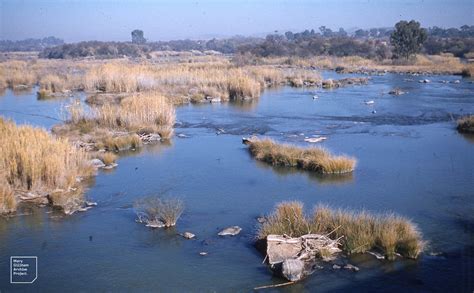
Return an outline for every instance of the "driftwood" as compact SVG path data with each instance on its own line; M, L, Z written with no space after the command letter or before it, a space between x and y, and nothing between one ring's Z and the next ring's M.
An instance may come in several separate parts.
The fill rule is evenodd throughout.
M330 260L334 258L341 251L339 248L339 239L334 240L329 238L328 235L314 234L307 234L300 237L294 238L284 235L267 235L267 256L268 262L273 270L287 279L293 282L298 281L311 274L317 259Z
M294 258L306 261L319 257L323 258L327 256L332 256L342 251L339 248L339 241L331 239L326 235L316 234L307 234L297 238L292 238L285 235L282 236L278 235L267 235L267 252L268 260L270 265L281 263L287 259Z

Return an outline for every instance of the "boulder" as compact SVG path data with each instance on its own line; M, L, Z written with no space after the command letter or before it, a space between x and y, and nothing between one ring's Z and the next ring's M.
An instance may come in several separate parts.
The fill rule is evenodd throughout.
M305 275L305 266L304 262L298 259L286 259L282 264L282 275L288 280L293 282L301 280Z
M220 236L234 236L239 234L240 233L242 229L238 226L233 226L224 229L217 234Z
M97 168L102 168L106 166L100 159L94 158L96 159L92 159L90 162L93 167L99 169Z

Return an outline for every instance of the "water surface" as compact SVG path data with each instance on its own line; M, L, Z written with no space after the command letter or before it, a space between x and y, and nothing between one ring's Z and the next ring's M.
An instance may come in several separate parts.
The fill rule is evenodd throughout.
M373 77L368 85L333 90L280 88L267 90L256 102L181 106L177 110L176 134L185 134L187 138L174 138L170 145L149 146L120 158L117 170L98 173L86 195L99 205L88 212L65 217L37 208L28 209L31 215L0 220L0 289L11 291L37 290L48 291L143 291L187 292L192 291L217 292L250 291L256 286L280 283L262 263L263 257L253 246L257 216L271 211L277 202L287 200L302 200L309 213L315 204L322 203L332 206L383 212L392 211L410 218L418 224L429 244L427 251L420 259L391 262L380 261L368 256L352 256L349 261L362 269L357 273L325 267L301 283L274 291L308 292L319 291L447 291L469 292L473 291L474 181L474 139L456 132L454 120L461 115L474 112L474 85L464 78L460 84L438 82L460 79L452 76L432 76L430 84L420 84L417 77L387 74ZM321 135L328 137L321 145L336 153L348 154L358 159L357 170L350 176L321 176L299 171L270 167L251 158L240 138L253 134L272 137L277 140L307 146L303 138ZM175 229L151 230L135 222L132 204L138 198L157 193L180 197L185 201L186 210ZM34 94L14 95L8 90L0 100L0 114L21 123L27 123L49 128L61 119L60 109L65 100L37 101ZM39 259L39 279L32 285L9 285L9 268L10 255L36 255ZM219 238L217 232L231 224L243 227L242 233L232 238ZM386 92L398 86L409 93L401 96L390 96ZM176 233L189 231L197 235L197 240L185 240ZM374 105L368 106L363 101L374 100ZM209 253L205 257L198 255L202 250Z

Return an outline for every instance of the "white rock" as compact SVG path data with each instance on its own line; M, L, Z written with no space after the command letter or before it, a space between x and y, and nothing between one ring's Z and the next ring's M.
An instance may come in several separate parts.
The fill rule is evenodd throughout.
M304 141L307 142L312 143L316 143L321 142L327 139L327 137L321 136L319 137L309 138L305 138Z
M102 168L106 166L101 160L96 158L97 159L92 159L90 162L93 167L96 168Z
M282 273L284 277L293 282L298 281L302 279L304 275L304 262L298 259L287 259L283 262L282 267Z
M182 235L183 237L187 239L191 239L195 237L195 234L188 232L184 232Z
M233 226L224 229L217 234L220 236L228 236L226 235L234 236L240 233L242 229L238 226Z
M367 105L370 105L375 103L375 101L371 100L363 102Z

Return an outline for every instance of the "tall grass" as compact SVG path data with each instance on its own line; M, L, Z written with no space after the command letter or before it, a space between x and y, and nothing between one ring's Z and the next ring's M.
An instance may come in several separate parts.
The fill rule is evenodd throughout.
M283 144L279 144L270 139L254 139L249 144L250 153L258 160L263 161L273 165L282 166L297 167L306 170L324 173L344 173L351 172L354 170L356 163L356 159L345 156L336 156L324 149L315 147L307 148L302 148L290 145Z
M284 235L296 237L311 233L327 234L334 239L341 239L342 249L348 253L363 253L375 249L383 251L387 259L394 259L397 253L409 258L417 258L422 251L425 243L416 225L406 218L392 214L373 214L363 210L358 212L340 209L332 209L323 205L316 206L311 217L306 216L303 211L303 205L299 202L283 202L278 204L275 210L260 227L257 235L259 239L265 239L269 234Z
M4 176L5 180L1 181L2 194L9 194L8 190L12 190L16 193L21 193L50 194L54 191L58 192L60 191L69 192L78 188L77 178L89 176L93 175L93 170L88 161L88 156L84 151L76 149L69 144L67 140L59 139L54 138L43 129L36 128L29 126L17 126L12 122L0 118L0 170L4 171ZM82 197L82 193L71 193L71 196L78 198ZM57 204L52 196L53 204Z

